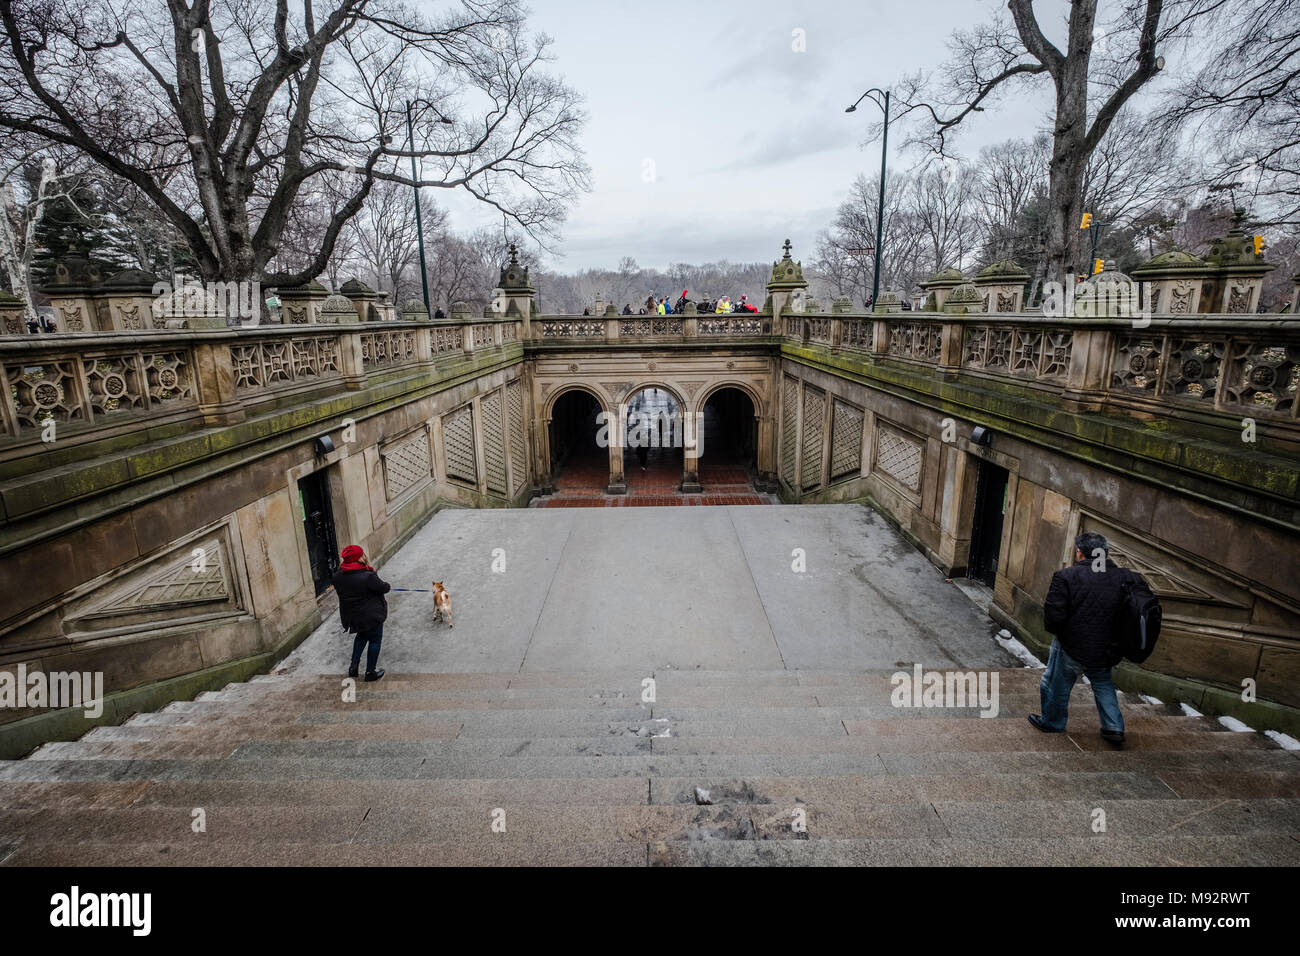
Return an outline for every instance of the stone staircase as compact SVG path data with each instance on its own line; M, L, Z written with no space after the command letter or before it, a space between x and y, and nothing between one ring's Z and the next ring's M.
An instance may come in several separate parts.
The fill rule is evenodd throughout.
M358 684L355 703L342 700L340 675L267 675L90 732L79 741L47 744L23 760L0 763L0 861L8 865L469 865L916 864L939 865L1297 865L1300 861L1300 757L1261 734L1229 731L1216 721L1121 694L1129 740L1122 751L1101 741L1089 688L1076 687L1069 735L1040 735L1024 719L1038 708L1039 669L1000 670L1000 716L980 719L976 710L893 708L888 672L658 671L655 703L641 703L643 673L393 673L377 684ZM1102 810L1106 831L1093 832Z

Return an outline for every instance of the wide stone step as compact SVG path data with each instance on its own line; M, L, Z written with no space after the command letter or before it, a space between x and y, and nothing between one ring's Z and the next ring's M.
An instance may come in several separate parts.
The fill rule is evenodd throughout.
M616 842L596 845L567 842L554 844L490 843L479 845L411 845L308 842L221 842L191 840L172 843L144 842L133 844L83 842L74 847L60 844L19 845L2 863L9 866L118 867L149 866L214 866L237 867L275 866L366 867L393 866L542 866L547 867L646 866L648 855L646 843Z
M468 777L493 778L667 776L815 776L891 774L1029 774L1047 772L1149 772L1157 770L1293 770L1300 767L1288 751L1242 750L1238 751L947 753L721 755L645 754L594 756L491 757L454 755L435 757L408 756L374 757L366 760L295 757L234 759L21 761L0 765L0 779L20 781L187 779L356 779Z
M1099 834L1074 838L985 840L846 840L742 841L724 840L651 844L650 866L1162 866L1217 866L1227 861L1246 866L1294 866L1300 863L1300 843L1268 834L1241 836L1162 836L1135 838Z
M182 807L117 809L0 811L0 826L22 834L23 845L42 843L138 843L143 833L156 842L397 843L472 845L724 840L837 839L980 839L1067 838L1092 835L1097 807L1082 801L1030 801L983 804L968 802L898 802L868 806L766 804L603 806L493 806L284 808L216 807L203 812L203 832L194 832L195 814ZM1181 835L1291 834L1300 829L1300 800L1222 801L1107 800L1104 833L1114 836L1152 837L1177 829ZM505 831L493 831L494 819Z

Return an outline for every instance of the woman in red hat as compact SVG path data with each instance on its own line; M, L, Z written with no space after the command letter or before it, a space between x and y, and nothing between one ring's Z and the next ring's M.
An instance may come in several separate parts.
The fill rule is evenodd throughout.
M382 580L367 562L363 549L351 544L341 551L342 564L331 580L339 599L340 619L345 629L355 634L349 677L357 677L362 651L368 646L365 682L380 680L386 671L376 668L382 641L383 625L387 615L387 605L384 596L392 587Z

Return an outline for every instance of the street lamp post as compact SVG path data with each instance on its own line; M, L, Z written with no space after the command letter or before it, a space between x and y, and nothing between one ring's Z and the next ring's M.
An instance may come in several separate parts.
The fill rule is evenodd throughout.
M422 226L422 219L419 192L419 178L416 165L413 131L412 112L411 100L407 100L407 111L408 135L411 153L411 163L416 215L418 253L421 275L423 300L427 314L431 319L433 315L429 296Z
M883 109L884 123L882 134L881 167L875 250L875 262L872 291L872 308L874 309L878 301L881 267L886 170L886 161L890 95L889 91L872 88L863 93L856 102L844 111L850 113L856 111L858 103L873 93L883 95L883 104L873 96L871 101Z
M416 163L413 130L412 109L412 101L407 99L406 106L409 144L415 204L417 239L422 285L423 300L427 314L432 318L433 314L429 295L422 226L422 218L419 191L419 177ZM434 108L434 112L438 114L440 124L453 125L453 121ZM426 100L420 100L424 105L433 106Z

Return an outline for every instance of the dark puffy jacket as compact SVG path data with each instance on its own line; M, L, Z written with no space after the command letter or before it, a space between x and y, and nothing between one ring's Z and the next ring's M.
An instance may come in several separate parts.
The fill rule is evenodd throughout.
M370 631L384 622L387 616L387 604L383 595L390 591L390 585L382 580L373 569L358 570L340 570L333 575L332 582L339 599L340 617L345 630L358 634Z
M1122 597L1121 587L1124 574L1118 566L1107 560L1104 571L1093 571L1093 558L1086 559L1054 573L1044 605L1044 622L1046 629L1055 635L1068 655L1087 669L1113 667L1121 658L1117 645L1114 623Z

